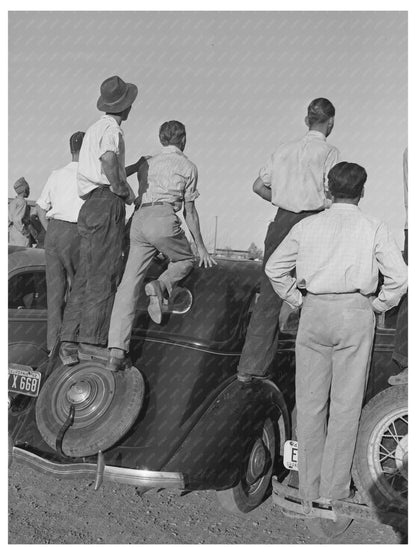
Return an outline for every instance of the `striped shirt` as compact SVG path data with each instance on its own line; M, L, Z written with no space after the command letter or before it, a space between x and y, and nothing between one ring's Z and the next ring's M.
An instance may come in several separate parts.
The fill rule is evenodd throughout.
M160 153L150 157L146 157L146 163L141 165L138 172L139 182L139 195L142 199L142 203L163 202L173 203L193 201L200 195L197 189L198 173L196 165L187 158L180 149L173 145L163 146Z
M379 270L384 277L384 282L378 295L372 302L375 311L383 312L397 305L407 289L407 267L403 260L401 253L385 224L364 214L357 206L345 203L334 203L330 209L305 219L295 225L267 262L265 270L276 293L293 307L299 307L303 304L300 289L304 289L313 294L351 293L358 292L366 296L374 295L378 285ZM296 279L290 273L296 266Z

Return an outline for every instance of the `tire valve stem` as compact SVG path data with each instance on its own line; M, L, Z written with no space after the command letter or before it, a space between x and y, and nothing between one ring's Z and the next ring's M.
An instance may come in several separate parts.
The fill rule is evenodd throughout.
M68 416L62 427L59 431L57 435L56 442L55 447L56 445L56 450L61 457L66 458L71 458L66 455L63 451L62 447L63 439L67 431L72 425L74 421L75 415L75 405L71 403Z

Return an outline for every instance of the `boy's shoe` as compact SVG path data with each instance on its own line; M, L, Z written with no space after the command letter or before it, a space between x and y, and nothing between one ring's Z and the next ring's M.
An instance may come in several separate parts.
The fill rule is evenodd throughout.
M159 280L155 280L146 284L145 288L145 292L148 297L149 295L149 301L148 312L151 318L155 323L160 324L162 320L163 307L164 303L164 297L162 289Z
M106 365L106 369L112 372L124 371L129 364L129 360L126 356L125 351L118 349L110 349L110 353L108 357Z

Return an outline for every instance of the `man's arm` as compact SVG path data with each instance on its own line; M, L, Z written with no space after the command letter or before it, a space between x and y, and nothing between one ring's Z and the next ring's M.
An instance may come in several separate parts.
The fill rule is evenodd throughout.
M297 287L296 279L290 274L296 265L299 246L299 226L296 225L277 248L267 261L265 268L265 272L269 279L275 292L293 308L297 308L302 306L302 295Z
M47 210L41 208L37 203L35 207L36 208L36 212L42 225L46 232L48 225L48 220L46 217Z
M216 260L210 256L204 244L200 230L199 216L194 201L185 201L184 204L183 215L188 228L194 240L198 250L198 254L200 258L199 266L210 267L217 264Z
M407 273L407 266L397 245L391 236L387 227L385 224L381 224L377 232L375 244L375 256L380 271L384 277L384 282L376 299L372 302L373 308L376 313L382 313L397 305L407 289L408 282Z
M253 191L262 198L267 201L271 202L272 196L271 188L265 185L263 181L260 177L258 177L253 184Z
M118 159L116 153L112 151L106 151L101 157L102 168L104 173L109 181L112 192L123 199L127 199L130 195L130 191L127 182L123 180L120 176Z

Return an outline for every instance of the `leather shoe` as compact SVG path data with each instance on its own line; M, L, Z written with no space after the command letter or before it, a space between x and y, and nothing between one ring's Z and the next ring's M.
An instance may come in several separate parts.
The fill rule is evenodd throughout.
M149 301L148 312L151 318L155 323L160 324L162 320L162 316L164 301L164 297L161 285L159 280L155 280L146 284L145 289L145 294L149 297Z
M62 341L59 350L59 356L63 364L67 366L72 366L79 363L78 350L78 343L74 342L70 342Z
M106 369L112 372L123 371L130 365L130 361L125 355L125 353L121 355L116 356L114 352L120 352L120 350L114 351L116 350L111 349L110 354L107 360Z

